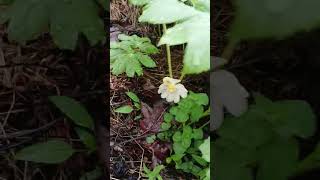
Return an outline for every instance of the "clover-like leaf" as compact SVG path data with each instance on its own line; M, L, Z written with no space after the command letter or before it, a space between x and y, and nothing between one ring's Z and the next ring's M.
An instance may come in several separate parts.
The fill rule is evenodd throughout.
M193 129L193 138L199 140L203 138L203 130L201 129Z

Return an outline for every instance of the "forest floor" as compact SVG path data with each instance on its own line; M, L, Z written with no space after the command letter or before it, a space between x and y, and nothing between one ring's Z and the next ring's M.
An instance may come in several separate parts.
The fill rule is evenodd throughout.
M90 47L84 38L80 38L80 46L74 51L67 51L59 50L54 44L49 35L46 34L24 45L19 45L8 40L6 25L0 27L0 179L6 179L27 180L40 179L79 180L82 175L88 171L95 169L99 162L104 163L97 153L93 153L89 155L85 153L77 153L64 163L57 165L49 165L34 163L30 163L14 160L14 156L17 150L32 144L45 141L52 138L65 140L76 148L83 149L84 147L78 138L70 123L60 111L48 100L48 96L57 95L62 95L72 97L84 104L89 110L92 116L101 124L106 121L105 112L105 98L107 93L106 84L105 50L101 45L96 47Z

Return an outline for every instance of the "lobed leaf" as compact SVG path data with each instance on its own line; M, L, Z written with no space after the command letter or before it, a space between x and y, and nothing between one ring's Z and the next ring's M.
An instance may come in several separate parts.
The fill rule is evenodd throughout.
M43 0L23 1L25 0L15 0L2 17L6 17L5 20L9 20L8 32L9 34L9 39L14 40L20 43L24 43L29 40L33 39L50 29L49 31L52 36L54 41L60 48L73 50L76 46L78 40L78 36L81 34L85 35L92 45L105 41L105 34L103 21L98 15L98 8L93 0L73 0L65 1Z

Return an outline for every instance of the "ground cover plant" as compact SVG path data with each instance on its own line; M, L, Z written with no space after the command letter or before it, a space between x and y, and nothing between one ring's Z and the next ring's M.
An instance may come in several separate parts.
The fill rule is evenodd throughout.
M105 126L104 100L106 92L104 80L106 72L104 59L106 38L105 25L107 21L107 10L109 6L109 2L105 0L73 1L36 1L6 0L0 2L0 54L1 68L0 72L1 80L1 118L0 125L1 129L0 148L0 179L96 179L101 178L106 170L105 158L99 154L99 151L106 152L106 148L102 149L98 143L108 132Z
M305 96L313 90L306 90L297 80L293 81L289 76L302 71L301 65L307 62L305 57L312 53L312 47L306 45L306 50L300 50L296 53L290 54L286 49L294 48L297 44L305 42L312 42L308 35L317 37L318 31L313 29L319 28L319 16L314 7L318 2L314 1L303 2L293 1L280 2L276 1L246 1L238 0L227 3L219 2L216 8L218 12L216 33L221 33L226 38L218 43L220 54L213 58L212 87L212 114L213 122L212 127L216 136L213 140L212 145L213 178L218 180L231 179L276 179L280 180L295 179L319 179L318 148L319 137L317 120L319 116L317 107L318 101ZM295 13L297 9L306 13L298 17ZM277 100L271 100L260 93L267 95ZM230 19L222 23L218 21L223 19ZM290 87L284 87L290 83L295 84ZM274 47L261 50L269 45ZM304 79L305 83L310 83L309 80ZM251 68L250 73L244 72ZM273 51L270 55L264 54Z
M125 103L120 103L114 107L113 121L131 124L131 127L125 126L126 129L135 130L133 134L121 132L120 128L114 128L116 138L111 141L114 152L111 156L113 165L113 172L112 177L119 178L137 178L142 177L150 179L171 179L178 175L182 178L210 179L209 98L207 94L209 86L193 88L187 84L188 80L204 79L205 74L199 76L198 74L208 72L210 68L210 1L187 1L169 0L137 1L124 2L124 6L132 6L138 9L139 13L137 26L147 26L152 31L146 36L140 36L134 33L113 33L117 36L110 43L110 69L112 76L111 84L115 86L118 79L140 85L144 89L127 87L121 92L117 87L117 93L120 97L125 95L124 99L131 99ZM129 169L127 164L134 154L128 152L127 143L133 143L142 150L141 155L136 164ZM116 12L116 4L111 4L111 15ZM116 140L126 136L132 138L125 141ZM123 173L119 170L125 165L128 171ZM170 172L173 166L174 171Z

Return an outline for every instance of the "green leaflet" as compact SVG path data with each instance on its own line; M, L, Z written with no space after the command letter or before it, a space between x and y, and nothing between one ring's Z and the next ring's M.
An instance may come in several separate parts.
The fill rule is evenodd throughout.
M136 94L132 92L128 91L130 92L126 92L126 95L134 102L139 103L140 101L140 100Z
M89 152L92 152L96 150L96 141L95 137L92 133L85 129L84 128L76 127L75 130L77 133L80 139L83 143L89 150Z
M93 130L94 126L94 121L90 114L87 111L83 105L73 99L69 97L63 96L52 96L48 98L50 99L49 100L57 106L65 115L69 117L71 121L80 126L88 128L92 130Z
M210 137L206 139L203 143L204 144L201 144L199 148L202 154L202 158L206 160L208 162L210 162Z
M120 107L115 110L115 112L124 114L128 114L132 112L133 110L133 108L131 106L127 105Z
M33 39L49 29L54 41L60 48L73 50L76 46L79 34L84 34L93 46L99 42L103 42L105 37L104 27L102 19L98 15L98 8L93 0L70 0L66 1L58 0L34 0L32 1L16 0L9 8L7 12L1 15L2 17L6 17L5 20L9 20L9 24L8 28L9 38L20 43L24 43L29 40Z
M154 0L144 7L145 9L139 19L140 22L147 22L155 24L159 24L176 23L176 25L168 29L162 37L158 45L168 44L169 46L183 44L187 43L186 51L184 58L184 66L183 71L185 74L189 74L200 73L209 70L210 66L210 12L206 11L201 11L176 0ZM200 3L206 7L211 3L207 0L203 0L203 3Z
M70 145L62 141L56 140L49 140L49 141L32 145L24 148L18 152L17 153L15 157L15 159L35 162L53 164L60 163L68 159L75 152Z
M156 67L155 62L148 55L158 53L158 49L152 44L149 38L141 38L135 35L131 36L126 35L122 34L117 37L122 41L120 42L112 42L110 45L110 64L112 74L117 75L124 73L126 73L128 77L133 77L136 75L141 76L143 73L142 65L146 67L151 68Z
M190 119L193 123L199 121L202 117L204 113L204 106L208 105L209 100L207 95L203 93L194 93L190 91L187 97L183 99L179 102L177 106L174 106L170 108L170 114L174 115L175 116L175 120L181 123L183 123Z
M297 32L297 31L310 30L315 27L320 25L320 15L319 11L320 1L316 0L300 1L302 0L234 0L236 9L235 18L230 33L231 37L231 41L244 40L248 39L263 38L274 38L281 39L293 34Z

